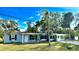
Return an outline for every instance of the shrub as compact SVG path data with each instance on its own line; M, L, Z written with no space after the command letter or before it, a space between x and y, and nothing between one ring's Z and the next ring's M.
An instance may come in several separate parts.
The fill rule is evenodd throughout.
M0 33L0 38L3 38L3 33Z

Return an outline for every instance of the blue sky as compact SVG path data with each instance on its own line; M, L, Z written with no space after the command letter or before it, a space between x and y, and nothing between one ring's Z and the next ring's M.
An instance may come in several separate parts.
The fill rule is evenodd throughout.
M27 29L26 21L28 21L28 20L32 22L38 21L40 18L40 14L42 10L46 9L53 12L79 12L79 8L76 8L72 7L74 8L62 7L0 7L0 19L4 18L5 19L9 20L9 17L8 16L13 16L18 17L16 18L10 18L10 19L15 21L18 22L19 26L20 29L23 30ZM19 18L21 19L16 19ZM7 15L8 15L7 17L6 15Z

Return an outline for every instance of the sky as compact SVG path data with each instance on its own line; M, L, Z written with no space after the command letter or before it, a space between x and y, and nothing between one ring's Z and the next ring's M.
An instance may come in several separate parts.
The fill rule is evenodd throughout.
M76 8L72 7L74 8L70 7L0 7L0 19L11 20L13 20L17 22L18 24L18 28L19 26L20 30L26 30L28 26L27 26L26 22L28 21L35 22L39 20L40 19L40 15L42 10L46 9L53 12L79 12L79 8L74 7ZM13 16L17 18L10 17Z

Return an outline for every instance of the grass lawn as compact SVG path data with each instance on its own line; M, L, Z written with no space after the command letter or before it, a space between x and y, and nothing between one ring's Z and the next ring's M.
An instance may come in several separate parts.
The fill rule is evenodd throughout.
M78 51L79 50L79 46L77 45L68 44L56 42L51 42L51 46L49 48L48 43L44 43L32 44L3 44L2 40L0 38L0 51Z

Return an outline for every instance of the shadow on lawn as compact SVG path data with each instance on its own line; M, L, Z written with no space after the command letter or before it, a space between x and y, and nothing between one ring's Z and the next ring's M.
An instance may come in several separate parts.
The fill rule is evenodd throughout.
M38 44L45 43L49 43L47 42L35 42L23 43L18 42L14 43L13 42L9 43L6 44L10 44L19 45L23 45L30 44L28 45L33 44Z
M0 44L3 44L3 40L0 40Z
M48 45L41 45L43 46L39 46L32 48L30 48L30 50L37 51L49 51L52 46L51 44L50 48Z

